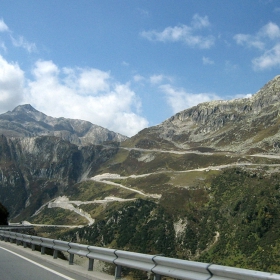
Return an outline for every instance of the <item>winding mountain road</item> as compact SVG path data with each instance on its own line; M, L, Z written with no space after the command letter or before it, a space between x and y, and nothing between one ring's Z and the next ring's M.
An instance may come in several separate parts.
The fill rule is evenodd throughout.
M280 164L257 164L246 162L236 162L236 163L213 166L212 165L207 167L192 169L177 171L169 170L162 170L150 173L143 174L139 175L122 176L118 174L106 173L97 175L88 179L101 183L114 186L125 189L143 196L152 198L157 199L161 199L161 194L152 194L143 192L143 191L128 187L119 183L113 182L113 180L123 180L131 178L133 179L147 177L154 174L169 173L185 173L198 171L201 172L213 170L220 170L231 167L250 166L269 166L280 167ZM107 197L103 200L83 201L70 201L68 197L64 196L60 196L50 201L42 206L35 212L33 216L38 215L45 207L52 208L57 207L69 210L74 212L88 220L88 225L92 225L95 221L90 214L79 208L80 205L89 204L99 204L118 201L123 202L135 200L136 199L125 199L112 196ZM215 153L204 153L197 151L186 151L166 150L154 149L150 150L138 148L123 148L121 149L132 150L137 150L143 152L149 152L181 154L195 154L211 156ZM82 227L85 225L55 225L35 224L31 225L38 226L45 226L62 227L71 228L78 227ZM273 159L280 159L280 155L254 154L256 155L249 155L252 157L261 157ZM232 154L228 154L228 156L232 156ZM26 223L31 224L27 222L27 220Z
M145 177L152 174L153 173L140 175L121 176L117 174L106 173L104 174L98 175L91 178L90 179L97 182L101 182L110 185L118 186L118 187L126 189L130 191L135 192L144 196L158 199L161 198L161 195L155 194L147 194L141 191L131 188L124 186L124 185L109 181L107 180L110 179L112 180L117 179L121 179L134 178Z

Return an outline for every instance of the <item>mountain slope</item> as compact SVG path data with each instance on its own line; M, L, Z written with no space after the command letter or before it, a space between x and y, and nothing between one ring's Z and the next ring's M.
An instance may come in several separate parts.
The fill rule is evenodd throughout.
M54 118L46 115L38 111L28 104L24 105L20 105L13 110L0 115L0 134L4 134L8 137L27 137L42 136L42 135L59 137L72 143L78 145L99 144L105 141L115 141L117 142L124 141L127 137L117 133L108 130L102 127L93 124L87 121L63 118Z
M280 76L276 76L273 80L266 84L263 88L250 98L239 99L227 101L214 101L203 103L178 113L164 122L157 126L146 129L137 134L128 141L128 145L143 148L156 148L163 147L167 149L193 149L204 150L209 148L220 151L245 152L250 153L257 152L274 152L279 150L280 144L280 133L279 129L280 121L279 115L280 97Z
M251 98L245 99L204 103L179 113L157 126L145 129L133 137L121 143L118 153L102 164L97 172L102 179L87 181L87 187L81 184L75 185L75 192L64 193L71 199L86 199L83 195L85 189L95 189L98 182L111 189L111 193L118 190L123 186L131 190L130 198L134 197L138 199L132 202L106 204L103 208L88 205L82 208L95 217L95 223L85 228L72 230L58 236L94 245L103 246L154 254L162 253L168 256L261 270L279 272L280 267L278 263L280 243L279 220L280 222L279 201L280 155L279 150L279 120L278 113L280 94L280 76L273 79ZM136 195L133 190L148 194L158 194L160 197L152 196ZM111 194L107 188L106 195Z
M26 138L9 139L2 135L0 139L0 201L8 208L11 218L20 215L19 219L30 217L43 204L53 198L64 193L65 189L86 178L92 175L103 161L105 161L118 151L116 147L105 147L98 145L92 145L81 147L78 146L56 137L46 136Z

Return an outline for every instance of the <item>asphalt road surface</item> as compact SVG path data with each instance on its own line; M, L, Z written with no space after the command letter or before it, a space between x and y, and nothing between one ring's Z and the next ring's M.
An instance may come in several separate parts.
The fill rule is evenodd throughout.
M0 244L0 280L66 280L84 280L88 279L97 280L114 279L114 277L96 272L88 272L86 268L75 265L69 266L67 261L58 259L53 260L51 256L41 255L40 252L34 252L29 248L25 248L1 241Z

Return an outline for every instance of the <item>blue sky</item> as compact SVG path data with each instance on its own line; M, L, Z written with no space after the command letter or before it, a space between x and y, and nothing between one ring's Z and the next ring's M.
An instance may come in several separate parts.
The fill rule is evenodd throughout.
M50 116L83 119L131 137L143 128L158 124L180 111L209 100L242 98L254 94L266 83L280 73L280 2L276 0L118 0L31 0L27 1L17 0L8 1L0 0L0 114L13 109L18 105L29 103L38 110Z

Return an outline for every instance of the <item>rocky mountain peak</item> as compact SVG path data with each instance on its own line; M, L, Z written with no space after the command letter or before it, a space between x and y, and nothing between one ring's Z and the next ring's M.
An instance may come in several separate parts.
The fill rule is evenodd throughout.
M141 136L149 139L161 139L169 142L169 146L186 149L187 148L208 147L220 150L228 150L235 151L256 149L274 151L280 141L279 116L280 94L280 75L278 75L264 86L250 98L244 98L229 100L219 100L202 103L182 111L176 114L159 125L155 127L148 129L141 133ZM139 145L136 136L134 141Z
M182 121L191 120L199 124L205 124L210 116L214 115L218 117L224 114L226 114L228 118L233 120L237 114L255 113L259 113L262 109L268 106L275 106L276 103L280 101L280 75L278 75L261 88L256 94L249 98L244 98L229 100L218 100L207 102L205 102L193 107L182 111L167 120L167 122L173 122L177 120Z
M46 115L41 112L40 112L33 107L29 104L23 104L25 105L21 105L17 106L14 110L12 110L11 114L18 117L19 121L20 119L25 120L31 121L33 120L37 121L41 121L47 118L47 115Z
M280 94L280 75L277 75L260 89L254 96L256 98L260 98L262 96L266 96L271 95Z
M120 142L126 140L127 137L102 127L83 120L63 118L56 118L48 116L32 107L30 104L27 104L18 106L13 110L0 115L0 133L8 137L25 137L48 136L54 136L59 137L72 143L77 145L100 144L105 141L113 141Z
M263 108L272 105L274 105L280 101L280 74L270 81L265 85L254 95L253 96L251 100L252 102L252 107L258 112Z
M38 111L33 107L29 104L23 104L25 105L20 105L13 109L12 112L22 112L26 113L31 112L35 112L39 113L39 111Z

